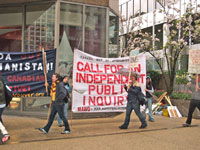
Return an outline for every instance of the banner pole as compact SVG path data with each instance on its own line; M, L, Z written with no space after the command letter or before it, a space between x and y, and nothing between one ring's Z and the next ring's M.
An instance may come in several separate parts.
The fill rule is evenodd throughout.
M128 85L127 89L128 91L130 87L130 83L129 82L130 82L131 70L132 68L130 66L128 79Z
M43 68L45 79L45 84L47 95L48 97L48 88L47 75L47 70L46 63L47 65L46 60L46 52L44 52L44 48L42 48L43 62Z
M75 56L74 57L75 53L75 50L77 49L74 49L73 61L73 65L72 78L72 93L71 106L71 127L72 125L72 118L73 120L72 116L72 112L73 98L73 77L74 69L75 63L74 65L75 60L74 62Z
M47 70L46 63L47 65L46 60L46 51L45 53L44 48L42 48L43 64L43 68L45 79L45 84L47 96L48 96L48 88L47 75ZM50 102L49 108L48 111L47 120L48 122L49 118L51 108L52 102Z

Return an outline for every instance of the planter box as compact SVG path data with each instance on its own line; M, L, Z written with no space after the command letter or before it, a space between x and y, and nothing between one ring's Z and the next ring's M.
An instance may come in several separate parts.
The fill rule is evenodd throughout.
M179 110L183 117L187 117L188 115L189 108L190 102L190 100L175 99L171 99L173 105L176 106L177 106L178 110ZM196 109L195 107L195 110L193 114L193 118L198 119L200 119L200 112L197 107Z

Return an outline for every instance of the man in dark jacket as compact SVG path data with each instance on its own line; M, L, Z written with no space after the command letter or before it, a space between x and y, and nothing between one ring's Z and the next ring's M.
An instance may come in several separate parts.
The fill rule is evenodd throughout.
M196 78L195 80L189 79L191 81L187 83L187 85L192 92L192 98L190 102L189 110L187 119L185 124L183 124L183 127L187 127L191 126L192 116L193 113L196 107L200 110L200 88L199 90L200 84L200 74L199 76L197 73Z
M141 88L140 85L137 80L137 76L136 74L132 74L131 77L132 83L129 89L127 89L126 85L125 88L128 93L127 100L128 100L126 110L126 116L124 122L119 128L122 129L127 129L130 121L130 116L133 109L134 109L135 112L137 116L141 122L141 124L140 128L143 129L141 128L146 128L147 126L147 125L146 121L144 117L141 113L140 110L140 106L138 98L138 93L141 92Z
M40 131L44 133L48 133L49 130L54 120L57 111L60 117L63 121L65 128L65 130L60 133L62 134L66 134L70 133L70 130L68 122L65 116L64 115L64 99L66 95L66 91L67 92L64 86L63 82L61 82L59 81L60 75L56 73L54 75L53 73L52 80L53 82L51 86L51 90L50 93L52 101L52 106L51 111L47 125L43 128L39 128Z

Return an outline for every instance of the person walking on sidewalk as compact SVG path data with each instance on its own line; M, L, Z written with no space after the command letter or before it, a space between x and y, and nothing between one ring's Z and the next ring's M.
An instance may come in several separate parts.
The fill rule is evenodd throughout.
M147 103L147 107L149 111L148 113L149 117L149 121L152 122L154 122L154 118L152 112L152 94L154 91L152 84L151 79L148 75L146 78L146 90L145 88L146 93Z
M199 90L200 84L200 75L196 74L196 80L188 79L190 80L187 84L187 85L192 92L192 98L190 102L189 110L187 119L185 124L183 124L183 127L187 127L191 126L192 116L193 113L196 107L200 110L200 88Z
M134 109L135 112L142 124L141 124L140 128L146 128L147 126L147 124L145 118L140 111L140 106L137 94L140 92L141 92L141 88L140 85L137 80L138 77L137 74L131 74L131 77L132 83L129 89L128 90L126 85L125 85L124 89L128 92L127 101L128 99L126 110L126 115L124 123L118 128L123 129L127 129L130 121L130 116L133 109Z
M67 89L68 94L71 93L71 87L68 82L68 77L66 74L63 78L64 87ZM70 102L70 96L68 99L68 102L65 102L64 105L64 115L67 119L67 115L68 105ZM58 126L61 127L63 126L61 118L59 115L59 113L57 118L58 124Z
M64 115L64 99L67 93L67 91L64 86L63 82L60 82L59 79L60 79L60 75L56 73L55 72L52 76L52 78L53 84L52 82L50 93L52 101L52 106L51 111L48 122L44 128L39 128L40 131L46 134L48 133L51 126L54 120L57 111L64 123L65 129L65 130L60 133L62 134L66 134L70 133L70 130L68 122L65 116Z
M1 142L3 143L7 142L10 138L10 136L7 131L4 125L3 126L2 115L3 111L6 106L7 102L6 104L6 96L5 91L6 93L5 89L6 90L5 88L9 88L7 89L10 90L9 87L5 86L4 84L5 84L2 77L0 77L0 130L2 135Z

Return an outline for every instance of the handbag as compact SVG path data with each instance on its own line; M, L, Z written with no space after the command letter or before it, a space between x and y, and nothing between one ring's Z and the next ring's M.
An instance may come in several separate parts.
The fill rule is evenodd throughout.
M140 105L144 105L145 104L146 106L147 100L147 99L145 95L141 92L138 92L138 97L137 95L138 99Z

